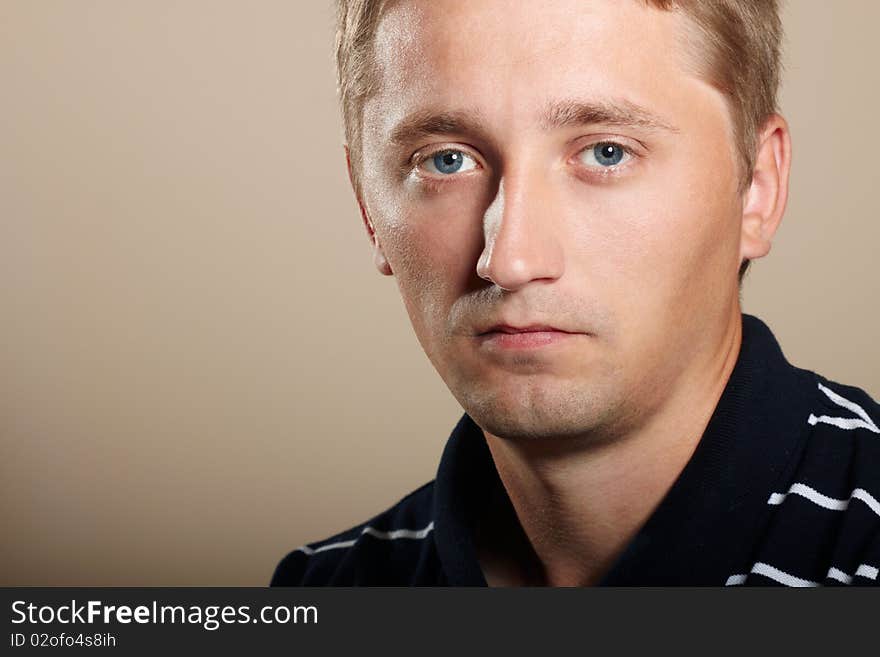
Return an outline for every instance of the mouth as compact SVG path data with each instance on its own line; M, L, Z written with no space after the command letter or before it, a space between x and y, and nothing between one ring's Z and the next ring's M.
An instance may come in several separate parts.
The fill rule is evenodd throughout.
M493 333L515 334L541 332L550 332L571 333L550 325L532 325L520 327L504 324L498 324L490 327L486 330L478 335L485 335Z
M521 350L542 348L566 342L580 334L571 332L549 325L539 325L517 326L505 324L498 324L490 327L476 336L480 343L490 349L505 350Z

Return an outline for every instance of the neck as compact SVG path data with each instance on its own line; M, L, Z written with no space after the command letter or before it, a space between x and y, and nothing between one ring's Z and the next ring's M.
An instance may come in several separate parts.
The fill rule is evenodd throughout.
M692 456L716 407L738 357L741 341L741 320L738 306L735 315L721 331L706 354L692 363L669 389L669 394L653 414L626 434L606 441L591 438L584 441L508 440L483 431L515 516L487 513L490 522L478 538L481 562L489 585L540 584L555 586L583 586L598 583L660 502Z

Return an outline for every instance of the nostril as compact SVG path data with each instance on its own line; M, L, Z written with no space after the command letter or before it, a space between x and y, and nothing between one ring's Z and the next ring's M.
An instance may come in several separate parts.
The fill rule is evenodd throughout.
M503 180L499 181L499 190L483 215L484 248L477 263L476 273L482 278L505 290L515 290L534 280L553 280L561 277L564 247L562 236L555 232L553 218L556 214L556 200L550 197L546 187L540 184L540 180L524 169L522 175L515 177L513 183Z

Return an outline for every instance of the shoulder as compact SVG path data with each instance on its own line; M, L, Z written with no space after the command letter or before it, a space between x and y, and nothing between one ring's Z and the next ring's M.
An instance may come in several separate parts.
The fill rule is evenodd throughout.
M432 513L434 485L432 481L415 490L388 509L365 522L325 539L302 546L287 554L278 565L271 580L271 586L345 586L368 585L408 585L417 583L417 579L434 577L437 573L430 572L434 550Z
M830 410L838 412L842 409L849 410L854 419L861 420L848 426L838 425L842 428L866 429L876 435L880 434L880 429L877 424L880 420L880 404L861 388L831 380L818 374L812 373L816 379L817 397Z
M811 389L810 408L806 421L811 428L808 437L806 456L826 460L826 470L833 471L836 465L845 466L851 477L863 479L865 483L880 484L880 405L864 390L858 387L841 383L812 372L807 372Z
M790 580L826 584L861 584L878 585L878 568L880 564L880 405L863 389L834 381L813 372L801 370L802 381L809 389L809 410L801 420L806 426L804 448L767 502L773 511L767 538L767 558L757 565L769 569L764 575L779 582L791 574Z

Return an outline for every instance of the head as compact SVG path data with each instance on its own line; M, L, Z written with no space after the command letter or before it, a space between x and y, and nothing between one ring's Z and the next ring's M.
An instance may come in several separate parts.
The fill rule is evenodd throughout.
M647 415L694 365L708 358L739 306L739 285L748 262L765 255L784 211L790 155L789 129L775 110L780 30L775 0L550 0L540 3L475 0L462 4L419 0L341 0L337 51L349 170L379 272L395 276L417 336L435 367L463 407L486 429L500 436L572 435L623 427ZM494 338L498 325L516 328L540 326L558 328L566 337L538 349L507 349Z

